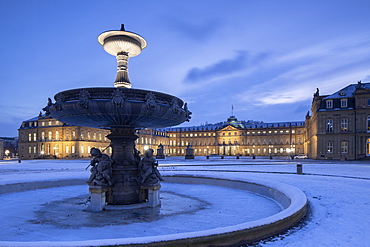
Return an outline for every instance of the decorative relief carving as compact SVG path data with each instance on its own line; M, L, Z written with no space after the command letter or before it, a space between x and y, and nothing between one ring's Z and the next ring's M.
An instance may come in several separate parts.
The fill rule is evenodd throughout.
M181 109L180 104L179 106L179 101L175 98L174 97L171 101L172 108L171 106L171 108L173 113L175 114L179 114Z
M48 116L50 115L50 109L53 105L51 98L48 98L48 101L47 106L46 106L41 110L45 111L45 115Z
M65 102L65 96L63 94L59 93L55 98L56 98L56 102L55 105L56 111L62 111L62 107L64 102Z
M146 96L145 98L146 102L147 109L152 110L156 110L157 106L156 99L155 101L155 96L153 92L149 92Z
M121 90L117 89L112 93L112 102L113 106L117 108L121 108L123 106L126 99L125 95L123 94Z
M191 117L190 114L191 116L192 112L190 112L188 108L187 103L185 103L184 106L184 108L186 116L186 121L190 121Z
M88 91L84 89L81 91L80 91L78 103L79 106L84 109L88 109L89 103L89 101L91 97Z

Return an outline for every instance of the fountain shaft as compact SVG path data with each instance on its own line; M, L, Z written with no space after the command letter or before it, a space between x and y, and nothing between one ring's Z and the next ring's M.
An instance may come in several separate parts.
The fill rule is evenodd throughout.
M129 79L128 72L128 66L129 54L126 52L121 52L116 55L117 62L117 75L114 84L115 87L120 87L131 88L132 86Z

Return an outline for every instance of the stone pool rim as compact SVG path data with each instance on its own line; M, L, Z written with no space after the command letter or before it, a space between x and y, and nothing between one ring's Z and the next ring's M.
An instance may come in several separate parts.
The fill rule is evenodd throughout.
M299 188L279 182L268 180L251 178L239 179L232 179L217 174L209 175L174 174L172 175L164 175L165 183L194 184L200 184L224 187L249 191L272 199L281 205L284 209L274 215L256 220L238 224L206 230L174 234L140 237L90 240L68 241L40 241L34 242L0 241L0 246L238 246L250 243L281 233L297 224L307 214L308 201L306 196ZM79 185L84 184L86 180L78 179L64 179L66 180L48 181L38 181L4 185L0 187L0 194L55 187Z

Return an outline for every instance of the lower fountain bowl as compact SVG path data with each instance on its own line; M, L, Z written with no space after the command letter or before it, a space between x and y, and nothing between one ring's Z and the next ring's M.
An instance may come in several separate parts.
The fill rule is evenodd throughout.
M98 128L103 127L111 128L118 127L141 128L162 128L180 124L189 119L190 112L189 112L181 99L171 95L158 92L138 89L126 88L107 88L83 88L64 91L57 93L53 98L57 101L53 104L49 103L46 111L54 118L64 123L81 126Z

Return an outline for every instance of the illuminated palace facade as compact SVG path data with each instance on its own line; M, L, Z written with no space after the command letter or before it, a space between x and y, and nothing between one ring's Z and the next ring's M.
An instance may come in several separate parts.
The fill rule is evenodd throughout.
M318 90L314 95L312 103L311 112L306 115L305 121L270 123L266 123L258 121L238 121L233 115L224 122L190 127L177 127L162 129L142 129L137 131L136 148L143 154L146 148L156 149L161 143L164 147L164 153L168 156L184 156L189 144L193 149L196 156L216 155L271 156L286 156L304 154L313 159L359 159L370 158L370 83L351 84L335 93L330 95L319 95ZM106 129L98 129L69 125L40 114L38 117L23 122L19 130L19 159L52 158L81 158L90 157L90 148L95 147L111 155L110 141L106 137L110 131Z
M188 145L194 149L194 154L198 156L213 155L248 155L265 156L270 155L274 156L298 154L303 153L304 122L270 123L238 121L233 115L224 122L191 127L183 127L160 129L143 129L137 131L136 147L142 154L147 147L156 150L161 143L165 149L165 154L169 156L183 156ZM19 130L19 155L21 159L50 158L82 158L90 156L89 152L92 147L98 148L106 153L111 155L110 141L105 136L109 134L109 130L84 127L65 124L47 116L40 115L35 118L23 122Z

